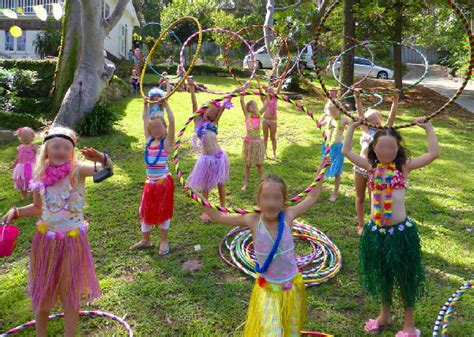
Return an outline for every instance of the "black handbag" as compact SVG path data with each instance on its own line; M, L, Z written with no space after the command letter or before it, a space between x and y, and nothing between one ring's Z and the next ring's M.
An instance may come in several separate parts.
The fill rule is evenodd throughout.
M98 173L94 174L93 179L94 183L99 183L107 179L113 175L113 171L112 168L110 168L106 167L107 159L107 155L108 154L104 153L104 164L103 164L105 168L102 170L98 172L96 168L95 171Z

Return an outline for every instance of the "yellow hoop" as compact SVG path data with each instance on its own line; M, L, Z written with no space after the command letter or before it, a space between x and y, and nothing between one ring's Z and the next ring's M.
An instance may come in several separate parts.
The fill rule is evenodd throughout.
M183 21L188 19L193 20L196 24L198 28L199 34L196 52L187 71L174 87L163 99L164 100L168 99L172 95L177 91L186 80L190 74L196 62L201 48L202 40L202 29L201 25L198 20L194 17L189 16L185 16L180 18L175 21L164 30L160 35L153 46L148 55L146 59L141 72L139 86L140 84L140 92L143 98L147 97L145 96L143 89L143 79L146 71L147 65L151 59L157 47L167 34L171 30L178 24ZM148 101L151 103L157 103L162 101Z

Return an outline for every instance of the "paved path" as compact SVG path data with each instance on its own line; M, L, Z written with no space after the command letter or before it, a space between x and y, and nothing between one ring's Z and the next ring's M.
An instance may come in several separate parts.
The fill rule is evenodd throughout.
M461 80L448 78L445 68L438 65L430 65L427 76L425 78L420 84L448 98L452 97L461 84ZM455 102L474 114L474 84L472 80L466 87L461 95ZM414 83L423 73L424 69L423 65L413 64L408 64L409 72L404 76L403 81L408 84Z

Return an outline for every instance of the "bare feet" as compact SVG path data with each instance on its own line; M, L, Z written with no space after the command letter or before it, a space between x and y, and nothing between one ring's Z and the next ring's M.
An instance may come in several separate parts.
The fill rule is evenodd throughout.
M242 192L246 192L247 186L245 183L241 189Z
M358 235L361 236L363 231L363 226L358 226Z
M202 213L200 217L201 222L211 222L212 220L208 214L204 213Z
M159 256L165 256L165 255L169 254L170 250L168 242L164 242L164 241L160 243L159 254Z
M129 249L132 250L146 248L152 247L152 243L149 241L144 241L142 240L132 245Z
M335 202L337 198L337 194L334 194L334 193L330 196L329 201L331 202Z

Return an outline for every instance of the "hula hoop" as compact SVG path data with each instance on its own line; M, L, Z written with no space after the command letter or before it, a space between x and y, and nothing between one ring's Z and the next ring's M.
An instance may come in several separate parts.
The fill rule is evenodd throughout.
M445 110L454 103L464 90L470 79L472 74L472 70L474 67L474 37L470 28L470 23L455 2L451 0L447 0L447 4L450 5L453 11L463 22L465 31L468 36L470 45L470 58L468 70L467 70L461 85L449 100L442 106L429 115L425 117L427 121L431 119ZM356 116L353 116L341 105L337 101L330 97L321 75L322 68L317 63L316 59L313 55L313 60L316 66L316 75L324 93L339 109L342 112L349 117L354 120ZM322 29L327 19L336 6L341 0L334 0L332 4L327 9L322 18L315 37L312 42L317 46L322 34ZM394 125L390 128L399 129L409 127L416 125L415 121L408 123ZM370 123L363 119L362 122L363 124L376 129L382 129L389 128L389 126L383 126Z
M286 64L285 63L285 68L283 73L281 77L286 73L289 67L291 60L291 56L287 42L279 33L275 28L264 25L248 25L237 31L237 34L242 35L242 32L246 31L251 28L270 29L281 42L285 47L287 55L288 60ZM240 85L242 83L233 73L231 69L230 64L228 61L228 50L234 38L231 38L227 44L224 50L224 60L228 71L231 75L233 79L237 81ZM254 57L254 67L257 68L257 62Z
M246 45L250 52L254 61L255 61L255 55L250 44L241 36L239 34L226 29L220 28L209 28L202 30L201 34L209 32L219 32L224 33L231 34L233 38L237 37ZM180 66L184 66L184 52L185 48L189 43L198 33L197 32L188 37L188 39L184 43L181 48L180 53ZM257 67L256 61L254 63L254 67L250 77L247 82L245 82L243 86L237 90L244 90L248 86L255 75ZM231 92L225 92L213 91L204 88L196 84L198 90L220 95L225 95Z
M133 337L134 334L129 324L123 319L117 316L110 313L99 311L80 311L79 314L81 316L93 316L104 317L109 318L119 323L127 330L129 337ZM26 329L35 326L36 322L37 321L33 320L32 321L25 323L6 332L0 335L0 337L4 337ZM50 315L48 319L52 320L64 317L64 312L60 314Z
M340 85L347 89L352 89L352 87L348 86L338 79L335 73L335 66L339 59L344 55L354 50L359 47L363 46L374 45L384 46L389 45L399 45L406 48L414 51L422 58L424 65L424 71L420 78L412 84L398 89L389 89L385 91L375 92L363 90L360 91L365 93L380 94L389 94L395 92L401 92L406 91L414 87L423 81L427 74L428 73L429 65L427 58L420 51L413 47L397 42L393 42L382 40L369 40L365 41L345 50L340 54L336 58L332 66L332 72L335 79ZM368 76L373 69L375 65L372 60L372 67L368 72L366 76Z
M179 157L180 153L179 151L184 133L193 120L213 104L209 102L196 111L185 123L182 129L178 132L174 148L174 161L176 176L181 186L184 190L186 195L192 199L198 204L218 211L235 214L243 214L259 212L259 209L248 210L236 208L229 208L218 205L203 199L188 187L187 185L180 167ZM287 205L294 205L301 201L318 183L324 175L328 166L326 163L318 175L314 178L311 184L303 191L296 196L287 201ZM221 102L227 99L231 99L235 97L250 95L264 96L267 98L271 97L268 93L257 91L247 91L243 92L236 92L213 100L213 102ZM312 112L306 109L301 103L294 101L287 96L275 95L272 94L271 96L289 103L305 113L315 121L315 125L317 121Z
M149 53L146 59L140 78L140 92L143 98L146 97L143 90L143 80L146 70L147 66L151 59L157 47L164 38L166 34L170 31L177 25L183 21L188 20L193 20L196 24L198 28L199 39L198 40L197 48L187 72L183 76L177 83L173 88L162 100L166 100L176 92L186 80L190 74L197 60L198 54L199 54L202 42L202 30L201 25L197 19L193 17L189 16L185 16L180 18L176 20L163 31L158 38ZM148 101L151 103L158 103L162 101Z
M437 317L433 330L433 337L439 337L437 336L448 337L448 329L449 323L454 313L455 307L457 303L462 297L466 291L472 288L472 281L468 281L460 287L448 300L443 306L440 312Z
M309 243L313 252L305 256L297 256L296 261L299 269L302 273L305 286L308 287L315 286L328 281L334 277L341 269L342 259L340 251L336 245L322 232L314 227L313 227L295 220L292 234L295 238ZM219 254L222 260L230 266L239 270L245 274L253 278L257 278L257 274L255 270L256 257L253 248L252 234L249 228L244 228L236 227L229 232L222 240L219 245ZM227 258L224 250L231 256Z
M309 336L326 337L334 337L334 335L319 332L311 331L302 331L300 332L303 336L305 335Z

